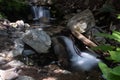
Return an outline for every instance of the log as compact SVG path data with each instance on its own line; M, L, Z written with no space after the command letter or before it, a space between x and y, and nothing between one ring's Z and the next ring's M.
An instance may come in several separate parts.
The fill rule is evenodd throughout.
M80 40L87 46L91 48L94 47L99 46L93 42L82 34L80 32L76 31L72 31L72 33L76 38ZM93 50L100 55L105 57L106 55L106 57L110 55L109 54L108 52L103 52L100 50Z
M89 39L84 36L84 35L77 31L72 31L72 34L77 38L83 42L86 46L91 47L96 47L97 45Z

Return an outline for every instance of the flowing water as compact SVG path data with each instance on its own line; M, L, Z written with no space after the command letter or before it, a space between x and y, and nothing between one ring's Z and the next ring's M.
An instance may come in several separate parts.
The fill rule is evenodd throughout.
M32 5L31 7L32 11L34 24L38 25L42 26L40 27L45 27L45 24L49 24L50 22L51 14L50 16L50 11L49 7L45 6L40 6ZM44 26L43 25L44 23Z

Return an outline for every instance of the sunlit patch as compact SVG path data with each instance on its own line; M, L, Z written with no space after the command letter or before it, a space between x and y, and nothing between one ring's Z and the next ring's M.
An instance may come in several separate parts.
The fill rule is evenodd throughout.
M55 77L49 77L42 79L43 80L57 80L57 78Z

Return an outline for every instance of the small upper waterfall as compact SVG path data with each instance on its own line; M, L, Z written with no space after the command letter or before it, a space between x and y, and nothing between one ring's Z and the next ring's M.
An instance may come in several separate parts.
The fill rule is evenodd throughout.
M41 27L45 27L49 25L46 25L50 23L51 16L49 7L47 6L41 5L43 6L32 4L31 7L32 16L33 16L34 25L39 25Z
M37 6L32 6L31 8L32 10L33 20L38 20L38 17Z
M40 6L39 8L38 6L38 17L40 20L40 22L44 21L42 22L48 22L49 24L50 18L50 11L48 7L44 6Z

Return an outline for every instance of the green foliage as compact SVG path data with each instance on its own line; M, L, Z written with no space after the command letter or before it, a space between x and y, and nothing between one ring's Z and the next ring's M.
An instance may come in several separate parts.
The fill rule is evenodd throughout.
M7 17L3 15L5 14L0 13L0 19L5 18Z
M25 0L9 0L11 1L7 0L0 0L0 7L3 7L0 9L13 10L17 10L17 11L21 9L21 7L22 9L25 4L25 1L24 3Z
M120 14L118 14L117 19L120 19Z
M105 63L101 62L99 62L99 68L100 68L102 72L104 77L106 78L104 79L111 80L120 80L120 65L119 64L116 66L112 68L107 66ZM108 59L112 60L114 64L115 63L119 63L120 61L120 47L115 47L111 45L110 46L102 45L100 46L99 46L96 48L95 49L103 50L104 51L108 51L110 55L110 57ZM112 39L118 42L120 42L120 32L116 31L113 31L113 32L111 35L109 34L102 33L98 35L101 36L111 39Z
M99 62L99 66L103 74L104 78L106 78L108 80L119 80L120 78L120 66L117 66L113 68L109 68L105 63L101 62Z
M99 9L101 13L102 12L111 12L109 13L115 12L115 8L110 4L104 4L102 8Z
M106 51L115 49L115 47L114 46L106 45L100 45L96 47L91 48L94 50L98 50L106 52Z
M110 58L115 61L118 62L120 62L120 51L116 51L118 50L114 51L109 51L110 55L111 55Z
M114 32L112 34L108 34L102 33L96 35L101 36L102 36L107 38L116 40L116 41L120 42L120 32L116 31L112 31Z
M16 18L20 18L26 15L28 11L27 10L28 7L26 6L28 6L25 1L26 0L0 0L0 12L6 16L7 16L7 18L12 20L13 19L14 20Z

